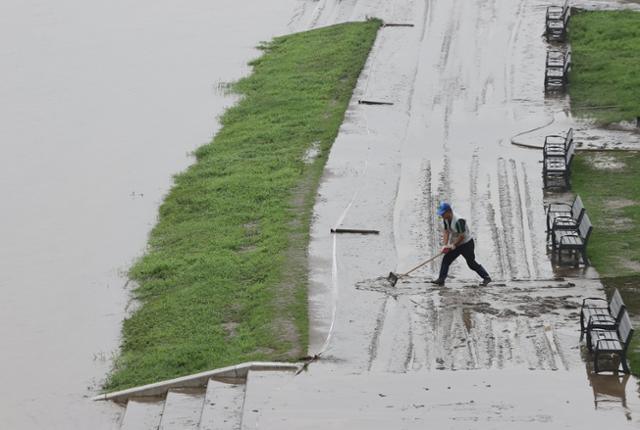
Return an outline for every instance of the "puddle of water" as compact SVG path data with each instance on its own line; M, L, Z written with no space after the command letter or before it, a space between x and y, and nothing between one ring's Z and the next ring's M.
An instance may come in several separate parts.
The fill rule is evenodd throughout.
M118 412L113 405L89 402L110 367L127 301L124 272L144 248L147 234L155 221L158 205L171 183L171 175L185 168L192 161L187 153L209 140L217 126L216 118L233 100L216 89L216 83L234 81L249 71L246 63L260 54L254 47L261 41L288 32L287 24L296 1L233 0L177 2L167 0L131 2L120 0L106 2L71 0L62 2L6 0L0 6L0 115L3 124L0 128L0 193L4 198L0 219L0 290L0 337L2 341L0 399L1 428L13 429L98 429L115 427Z

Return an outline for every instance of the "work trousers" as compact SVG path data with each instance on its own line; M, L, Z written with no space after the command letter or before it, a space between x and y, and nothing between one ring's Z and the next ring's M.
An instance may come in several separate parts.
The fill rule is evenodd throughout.
M484 279L489 276L485 269L475 259L475 245L473 239L468 242L459 246L445 254L441 265L439 277L440 280L445 280L448 274L449 268L455 259L462 255L465 259L469 268L473 270Z

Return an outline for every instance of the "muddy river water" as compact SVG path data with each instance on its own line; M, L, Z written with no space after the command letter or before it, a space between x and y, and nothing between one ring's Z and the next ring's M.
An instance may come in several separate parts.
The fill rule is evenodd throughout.
M188 152L208 141L217 128L216 117L234 100L219 93L218 84L238 78L249 71L245 63L259 54L254 48L259 41L290 32L287 26L295 8L294 0L139 1L7 0L0 2L0 237L0 428L10 430L37 429L105 429L114 427L118 410L109 404L88 402L109 369L128 299L125 272L132 261L143 252L146 237L155 220L158 205L171 183L171 175L183 170L191 161Z

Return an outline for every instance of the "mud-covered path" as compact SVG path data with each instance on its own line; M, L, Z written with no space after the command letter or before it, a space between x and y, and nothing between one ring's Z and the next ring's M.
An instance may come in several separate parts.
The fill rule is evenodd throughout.
M322 360L311 368L310 376L336 373L377 374L452 370L511 369L509 379L521 372L524 381L532 370L544 370L540 378L553 384L555 371L579 375L589 389L579 345L578 307L583 297L604 294L594 272L564 271L560 280L546 252L540 153L510 145L511 136L552 120L564 101L545 100L542 85L546 45L543 39L545 4L532 0L461 0L341 1L304 2L294 22L301 29L370 16L382 17L386 22L413 24L413 27L383 27L332 152L319 194L310 250L312 261L311 277L312 353L323 351ZM375 278L391 271L402 271L433 255L439 249L440 227L434 211L440 200L451 201L455 210L468 218L476 234L476 255L497 282L489 288L478 288L474 273L457 261L446 288L433 288L425 282L436 274L437 261L391 290ZM329 231L332 226L380 229L380 236L330 236ZM609 411L621 423L640 420L621 404ZM392 102L392 106L358 105L358 99ZM576 405L575 415L593 411L593 404ZM637 399L633 382L626 388ZM553 428L554 412L546 422ZM485 374L469 372L467 378Z

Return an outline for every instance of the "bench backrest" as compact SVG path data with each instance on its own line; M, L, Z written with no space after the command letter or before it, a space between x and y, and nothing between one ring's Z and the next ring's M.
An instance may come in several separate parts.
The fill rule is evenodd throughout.
M564 66L565 70L569 70L571 68L572 62L572 54L571 50L569 50L565 53L564 62ZM573 138L573 129L570 129L571 134L572 133L571 137Z
M566 26L568 22L571 10L568 3L569 3L568 0L566 0L564 5L563 6L563 19L566 28Z
M577 221L575 222L579 225L586 211L584 205L580 196L576 194L576 197L572 205L571 210L572 218Z
M615 289L610 301L609 308L610 313L613 318L619 323L622 317L622 312L625 307L624 303L618 289Z
M573 135L574 133L573 128L570 128L567 133L565 139L565 148L569 148L573 143Z
M573 145L568 146L566 151L565 160L566 166L569 167L573 159L575 151L575 145L571 144Z
M618 326L618 335L620 340L623 344L623 348L626 352L626 350L631 340L633 332L634 331L627 311L626 312L626 308L623 312L623 314Z
M585 213L582 218L581 222L579 224L579 232L580 236L584 240L585 246L587 243L590 235L593 229L593 227L588 215Z

